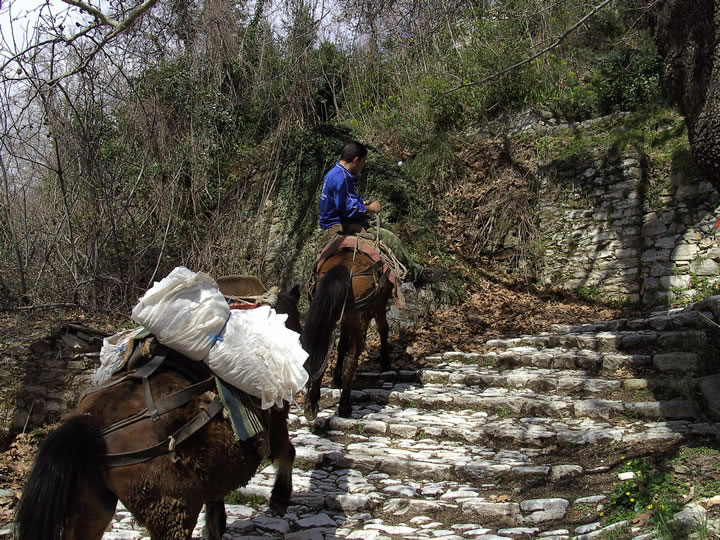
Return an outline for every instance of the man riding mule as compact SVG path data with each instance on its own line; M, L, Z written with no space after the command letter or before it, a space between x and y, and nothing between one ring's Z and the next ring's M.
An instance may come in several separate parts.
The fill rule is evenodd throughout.
M331 239L335 234L356 234L366 231L372 235L376 235L390 250L407 271L405 279L419 286L435 282L444 274L444 270L436 267L425 268L415 262L407 252L398 237L391 231L383 227L371 227L368 222L368 214L379 214L382 209L380 202L376 200L366 205L357 190L356 177L366 164L367 148L363 144L356 141L351 141L344 144L339 161L325 176L319 204L320 208L320 227L326 231L326 241Z
M402 306L399 281L406 277L419 286L435 282L444 271L438 268L424 268L413 261L394 233L378 226L372 229L367 223L368 213L379 214L382 205L376 200L366 206L357 189L355 180L365 163L367 148L360 143L353 141L344 145L339 162L325 176L320 202L320 225L326 232L326 245L316 262L309 289L311 300L303 335L303 344L309 356L305 364L309 376L305 406L305 416L309 419L315 418L318 412L322 376L327 366L331 339L336 325L340 320L340 336L337 349L337 360L333 377L335 385L342 388L338 410L339 416L351 416L351 388L370 321L375 320L380 340L380 370L390 370L389 327L386 316L387 304L391 296L395 295L398 305Z

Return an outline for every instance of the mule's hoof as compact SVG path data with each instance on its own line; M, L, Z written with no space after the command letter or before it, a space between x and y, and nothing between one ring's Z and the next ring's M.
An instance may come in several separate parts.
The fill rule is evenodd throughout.
M352 414L352 409L351 407L347 409L338 409L338 416L339 416L343 418L351 418Z
M269 503L269 507L272 513L278 517L282 517L286 514L288 505L289 505L289 501L284 503L276 501L274 501L271 499Z
M314 421L317 417L319 410L319 406L317 405L307 405L304 410L304 414L305 418L309 421Z

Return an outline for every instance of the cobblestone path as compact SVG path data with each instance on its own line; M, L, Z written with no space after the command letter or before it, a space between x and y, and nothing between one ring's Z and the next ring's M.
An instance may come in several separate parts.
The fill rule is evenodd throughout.
M680 440L719 436L720 429L703 416L701 403L692 397L698 376L705 373L710 334L712 314L690 309L658 312L646 319L613 321L574 327L554 327L544 334L487 342L488 353L449 352L427 360L435 368L358 375L352 419L334 416L339 390L323 389L321 415L310 425L296 408L290 418L291 435L297 452L292 505L284 517L271 516L265 503L275 477L272 465L260 470L249 485L239 491L244 505L227 505L228 523L227 539L275 538L313 540L337 538L385 539L406 538L476 539L535 537L547 539L607 537L613 528L625 527L630 537L651 539L650 528L624 522L603 528L599 521L581 522L572 517L589 508L596 516L607 502L607 487L616 478L619 452L631 453ZM120 505L106 540L146 538L146 533ZM193 537L201 538L202 515Z

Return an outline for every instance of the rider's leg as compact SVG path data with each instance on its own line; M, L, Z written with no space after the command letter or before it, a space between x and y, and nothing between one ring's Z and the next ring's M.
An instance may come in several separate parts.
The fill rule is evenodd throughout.
M376 227L371 227L368 232L373 235L377 234L379 238L388 246L396 258L407 268L408 272L405 277L405 281L414 281L420 277L423 271L423 266L416 263L406 250L401 241L396 234L386 228L380 227L378 234Z

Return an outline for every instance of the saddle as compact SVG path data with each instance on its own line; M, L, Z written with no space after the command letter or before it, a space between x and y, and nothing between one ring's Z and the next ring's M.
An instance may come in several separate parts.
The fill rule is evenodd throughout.
M261 304L275 305L280 288L274 286L268 290L259 278L251 275L229 275L219 277L216 281L220 291L228 302L230 309L251 309Z
M376 280L374 291L364 298L354 303L357 309L371 300L382 286L388 281L392 284L394 301L399 308L403 308L405 304L399 284L402 280L397 277L402 274L397 267L397 263L388 248L383 242L378 240L372 235L365 232L354 234L343 234L339 233L329 239L317 257L314 265L313 274L307 291L311 297L315 287L322 276L320 269L329 258L338 253L345 251L362 253L373 261L371 265L359 272L355 272L354 276L373 274Z

